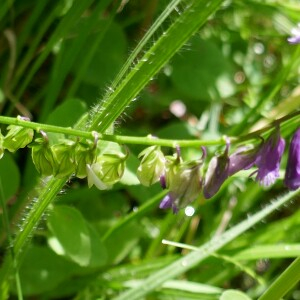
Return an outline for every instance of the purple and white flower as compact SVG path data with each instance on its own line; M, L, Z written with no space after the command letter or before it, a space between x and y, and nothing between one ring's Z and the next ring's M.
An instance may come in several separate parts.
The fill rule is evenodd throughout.
M293 35L286 40L291 44L299 44L300 42L300 23L298 23L297 27L293 28L292 27L291 33Z

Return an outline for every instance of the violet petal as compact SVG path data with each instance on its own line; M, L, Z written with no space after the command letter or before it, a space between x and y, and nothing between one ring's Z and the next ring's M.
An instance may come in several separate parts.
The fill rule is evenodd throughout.
M285 187L286 185L289 190L295 190L299 188L300 186L300 128L298 128L292 138L289 150L288 160L285 175L284 181Z

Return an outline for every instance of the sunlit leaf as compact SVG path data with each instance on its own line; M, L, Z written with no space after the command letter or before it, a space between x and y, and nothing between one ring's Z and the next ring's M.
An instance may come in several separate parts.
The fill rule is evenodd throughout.
M58 254L63 254L70 259L82 266L88 266L91 258L91 242L90 231L87 224L82 216L79 211L74 208L68 206L62 205L57 205L52 210L47 221L48 226L52 233L56 238L60 246L60 251L58 251Z

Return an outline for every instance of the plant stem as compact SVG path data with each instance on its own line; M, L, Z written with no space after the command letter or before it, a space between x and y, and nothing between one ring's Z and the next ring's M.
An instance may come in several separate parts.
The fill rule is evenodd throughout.
M161 139L150 135L145 137L124 136L116 135L112 135L97 133L99 140L103 140L113 142L120 144L134 144L150 146L154 146L154 145L174 148L175 146L186 147L198 147L203 146L226 145L226 137L213 140L201 140L197 139L185 140L181 140ZM19 118L0 116L0 123L25 127L33 129L38 132L40 131L58 133L90 139L94 139L95 137L94 132L90 131L84 131L71 128L26 121ZM230 137L230 144L236 144L245 141L249 141L259 137L262 134L273 128L276 124L280 124L300 115L300 110L272 122L267 126L259 130L240 137Z
M299 282L300 278L300 257L298 257L273 283L258 300L267 300L280 299L285 295Z
M8 214L6 209L5 196L3 190L2 182L0 177L0 200L3 212L3 223L5 230L7 234L7 238L9 245L10 253L14 270L15 276L16 287L18 298L18 300L23 300L23 296L22 291L20 278L19 274L17 261L14 250L14 247L12 247L13 243L10 227L9 219Z

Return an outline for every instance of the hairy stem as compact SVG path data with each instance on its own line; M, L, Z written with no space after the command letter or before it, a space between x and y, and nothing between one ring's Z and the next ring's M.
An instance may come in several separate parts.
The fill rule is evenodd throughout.
M183 147L198 147L202 146L225 145L229 137L224 137L212 140L200 140L196 139L186 140L161 139L150 135L146 137L125 136L97 133L99 140L103 140L113 142L120 144L136 144L150 146L154 145L168 147L174 147L178 146ZM85 138L90 139L95 139L95 133L91 131L84 131L67 127L56 126L39 123L31 122L17 118L0 116L0 123L11 125L15 125L33 129L38 132L41 130L45 132L50 132L63 134ZM273 128L278 124L284 123L300 116L300 110L276 120L265 127L259 130L240 137L230 137L229 139L231 144L235 144L256 139L261 135Z

